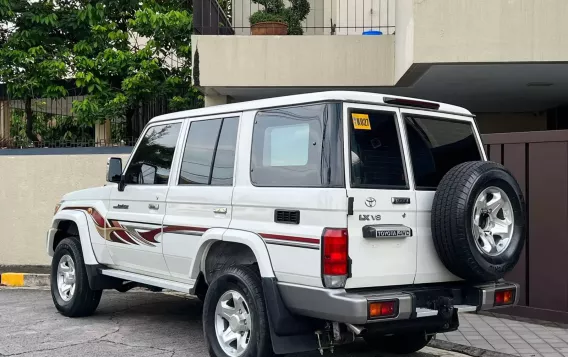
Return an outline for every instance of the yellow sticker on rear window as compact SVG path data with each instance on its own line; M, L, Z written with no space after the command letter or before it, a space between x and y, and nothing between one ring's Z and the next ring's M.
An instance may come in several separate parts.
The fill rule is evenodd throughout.
M352 118L354 129L359 130L371 130L371 127L369 118L368 114L360 114L352 113Z

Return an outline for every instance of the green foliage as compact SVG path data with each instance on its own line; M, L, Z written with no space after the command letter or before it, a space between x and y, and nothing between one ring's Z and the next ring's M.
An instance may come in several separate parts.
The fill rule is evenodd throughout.
M154 98L158 95L170 98L170 108L181 109L188 109L198 95L197 90L191 87L191 48L190 43L193 24L193 18L186 1L173 1L145 0L138 2L127 0L89 1L79 16L80 21L88 23L91 27L90 34L74 46L76 73L76 85L88 91L89 97L74 103L73 110L81 122L103 121L110 118L130 118L141 104Z
M310 5L308 0L290 0L290 7L286 8L284 4L283 0L251 0L255 3L262 5L264 8L252 14L249 18L251 25L261 22L271 21L276 22L283 22L288 24L288 35L302 35L303 33L301 22L305 20L310 11Z
M278 13L269 13L265 11L258 11L251 15L250 17L250 21L251 25L262 22L286 22L286 20L284 16L284 14Z
M3 36L0 41L0 81L7 83L8 91L12 98L23 100L26 106L25 114L27 123L26 128L27 137L33 141L41 141L41 136L37 136L33 131L31 108L31 99L39 96L57 98L67 95L67 90L59 83L69 72L71 37L66 35L73 20L63 3L57 0L39 0L35 1L15 0L0 0L0 25L4 30Z
M40 112L34 112L33 131L42 137L43 141L49 143L59 143L62 141L70 142L79 141L94 141L93 128L88 126L81 126L77 124L76 120L70 116L56 115ZM20 109L14 109L11 114L11 120L10 135L13 145L19 147L27 147L32 146L32 142L27 138L26 131L26 120L24 110Z
M42 135L32 129L42 127L33 123L34 120L46 120L40 115L34 115L30 105L34 98L61 98L68 95L64 81L74 78L75 84L87 96L73 103L73 110L78 126L82 127L109 120L126 122L128 136L132 135L130 122L133 115L143 103L155 100L158 96L169 99L169 108L177 110L192 108L202 99L197 90L191 87L191 38L193 18L188 0L0 0L0 82L7 83L10 97L25 102L24 114L28 139L34 141L42 141Z

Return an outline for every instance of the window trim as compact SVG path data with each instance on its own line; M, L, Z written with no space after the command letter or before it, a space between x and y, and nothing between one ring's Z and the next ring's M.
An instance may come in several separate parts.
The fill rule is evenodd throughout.
M393 190L410 190L410 182L408 161L405 154L404 149L403 135L400 120L400 112L395 108L390 107L386 108L382 105L367 105L363 106L356 103L344 103L344 114L345 112L347 117L345 120L348 130L346 142L346 149L348 152L348 162L345 164L349 167L348 171L349 177L345 179L349 184L349 188L354 189L370 189ZM405 185L384 185L362 184L353 184L352 177L352 161L351 140L351 136L353 129L350 118L352 111L357 109L365 111L394 114L395 126L399 143L399 148L401 156L402 166L405 177Z
M169 183L173 186L182 187L234 187L235 185L237 165L237 159L241 126L242 112L237 112L235 113L219 114L208 116L188 118L185 119L186 123L186 127L184 130L183 137L181 138L180 149L181 153L178 161L178 165L176 169L177 175L174 184ZM180 184L181 172L183 164L183 159L192 123L207 121L209 120L221 120L221 124L217 136L214 148L209 175L208 184ZM237 119L238 124L236 136L237 136L235 148L235 161L233 167L233 183L229 186L211 185L212 178L218 145L223 127L225 119Z
M167 184L154 184L150 185L135 183L125 183L126 186L148 186L146 187L158 186L162 187L165 186L169 186L171 182L176 163L176 155L179 149L179 144L183 128L184 128L184 119L175 119L173 120L161 121L148 125L138 139L123 169L122 175L125 176L127 172L130 167L132 160L140 145L142 140L147 133L151 129L159 126L163 126L171 124L180 124L180 131L179 131L174 152L172 159L172 164L170 168L170 173Z
M345 137L343 120L343 101L317 101L315 102L303 103L281 106L276 106L259 110L252 110L253 116L253 122L250 140L249 165L249 174L248 176L250 184L254 187L261 188L271 188L298 189L307 188L330 189L340 188L344 189L348 186L343 177L343 184L337 185L324 186L320 185L316 186L312 185L284 186L280 185L260 185L254 182L252 175L253 173L253 159L254 141L255 127L257 123L257 115L275 110L294 108L298 108L307 106L322 105L338 105L340 114L338 118L339 122L337 127L339 128L341 138L341 142L337 143L343 148ZM345 171L345 160L344 149L340 150L341 155L338 159L343 174Z
M442 116L442 117L434 115L430 113L427 114L419 113L419 111L411 112L405 111L401 112L402 122L405 127L404 128L406 132L406 136L408 143L409 156L408 160L410 169L414 178L416 191L427 192L437 191L438 187L430 187L417 185L412 158L411 150L412 150L410 143L408 140L407 123L407 117L414 117L449 122L464 124L469 124L472 130L472 133L475 139L479 154L481 160L486 160L484 150L482 146L480 146L480 139L478 136L478 129L475 121L470 117L464 117L464 119L450 118Z

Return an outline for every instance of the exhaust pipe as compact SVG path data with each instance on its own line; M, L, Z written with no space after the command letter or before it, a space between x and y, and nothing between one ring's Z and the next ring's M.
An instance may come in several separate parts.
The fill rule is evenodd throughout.
M349 323L345 323L345 324L349 330L355 334L357 337L366 331L366 328L362 326L359 326L353 325Z

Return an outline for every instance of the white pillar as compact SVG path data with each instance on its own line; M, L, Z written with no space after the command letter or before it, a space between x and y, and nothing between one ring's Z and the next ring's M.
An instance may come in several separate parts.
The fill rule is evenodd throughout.
M11 119L10 102L9 100L0 101L0 139L6 139L10 138Z
M95 126L95 146L106 146L110 144L111 142L111 124L110 120L107 119L104 123L96 123Z
M205 95L204 98L204 103L205 107L215 106L218 105L227 104L228 102L228 97L223 95Z

